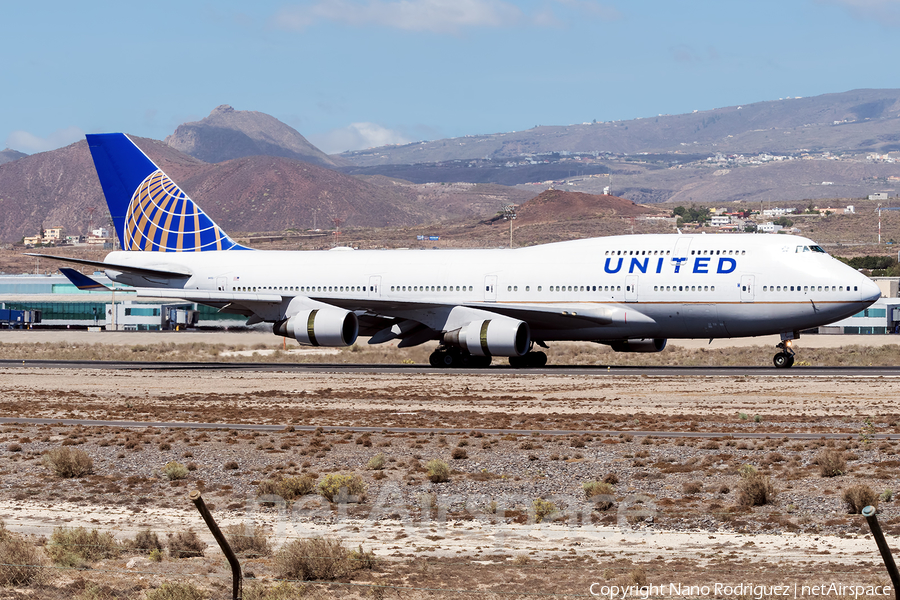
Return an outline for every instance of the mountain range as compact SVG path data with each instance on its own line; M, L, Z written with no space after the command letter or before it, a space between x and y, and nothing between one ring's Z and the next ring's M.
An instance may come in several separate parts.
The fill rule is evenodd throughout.
M202 120L181 125L164 142L134 137L142 149L229 231L240 232L356 226L405 226L458 219L483 219L509 203L520 204L552 186L598 195L610 186L613 194L640 203L674 202L710 205L834 198L857 198L879 190L896 197L900 180L900 90L857 90L808 98L793 98L684 114L616 122L596 122L384 147L329 156L317 149L298 132L270 115L220 105ZM62 225L77 234L109 218L85 141L58 150L27 156L12 150L0 151L0 241L15 242L45 226Z

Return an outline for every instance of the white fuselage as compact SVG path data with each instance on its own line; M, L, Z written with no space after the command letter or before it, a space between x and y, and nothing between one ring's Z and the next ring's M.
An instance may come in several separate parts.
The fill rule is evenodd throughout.
M633 338L708 338L749 336L796 331L829 323L857 313L880 297L879 289L870 279L821 251L812 241L798 236L747 234L711 235L668 235L613 236L514 249L472 250L417 250L245 251L168 253L148 252L114 252L107 257L108 262L161 269L186 268L194 275L176 284L186 290L276 294L285 298L284 308L293 297L303 297L357 311L373 311L396 316L415 307L458 305L499 312L533 308L543 315L530 322L533 340L609 340ZM578 319L578 315L611 306L623 311L623 318L606 325ZM146 279L136 285L168 288L172 282Z

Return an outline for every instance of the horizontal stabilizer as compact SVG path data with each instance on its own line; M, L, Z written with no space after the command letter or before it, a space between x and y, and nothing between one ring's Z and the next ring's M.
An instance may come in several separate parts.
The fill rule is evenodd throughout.
M108 287L81 273L74 269L63 267L58 270L68 279L68 280L80 290L88 291L95 290L111 290Z
M187 279L191 277L192 273L186 269L173 266L162 269L158 269L117 264L70 257L59 256L33 253L25 253L25 255L56 260L78 264L87 265L99 270L109 270L134 274L139 276L172 279Z

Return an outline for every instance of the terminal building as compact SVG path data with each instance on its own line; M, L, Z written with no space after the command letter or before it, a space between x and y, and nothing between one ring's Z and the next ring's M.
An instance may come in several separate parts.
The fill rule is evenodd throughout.
M39 322L6 322L4 326L41 328L94 327L110 330L153 331L193 328L219 328L242 327L247 319L240 315L220 313L214 308L173 298L169 301L145 301L137 299L133 288L112 282L104 274L97 272L89 276L110 289L80 291L62 275L0 275L0 310L19 311L32 311L40 316Z

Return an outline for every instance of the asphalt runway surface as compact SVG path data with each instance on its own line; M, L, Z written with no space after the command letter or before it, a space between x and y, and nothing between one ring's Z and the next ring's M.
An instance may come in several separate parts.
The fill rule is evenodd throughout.
M0 367L72 369L189 371L193 370L216 371L340 373L419 374L445 373L449 375L465 374L470 375L519 374L528 375L564 375L568 374L591 375L690 377L741 377L745 376L792 377L900 377L900 366L856 367L796 367L783 369L761 366L733 367L674 367L550 365L540 368L517 369L504 365L496 365L486 368L473 368L445 369L422 365L388 364L269 363L211 362L151 362L114 361L38 360L25 360L3 359L0 363Z

